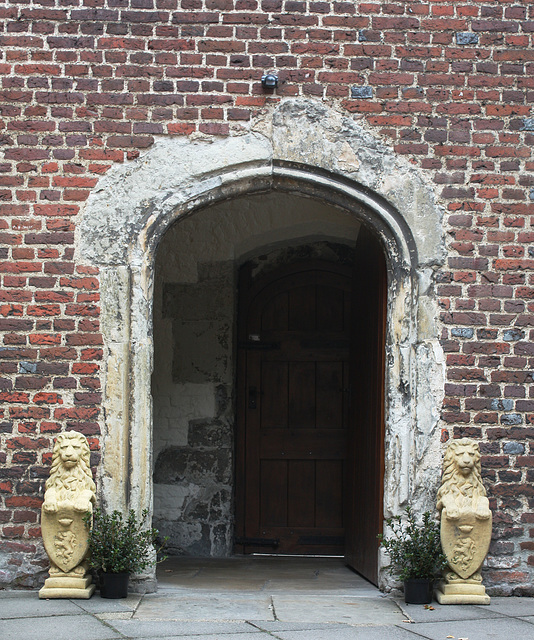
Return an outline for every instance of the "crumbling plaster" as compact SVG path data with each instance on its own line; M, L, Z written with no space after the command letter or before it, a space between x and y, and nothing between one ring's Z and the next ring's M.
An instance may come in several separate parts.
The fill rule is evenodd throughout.
M171 224L190 215L201 215L205 206L240 195L278 190L318 198L342 208L375 231L384 244L389 270L389 289L386 391L385 513L395 513L409 499L429 506L429 494L438 482L440 458L438 416L443 394L444 360L439 344L438 312L434 289L434 272L445 259L441 215L432 189L413 165L397 155L381 140L364 129L350 117L313 100L288 99L253 120L249 129L224 138L161 138L137 159L111 168L95 188L83 210L77 241L78 259L100 267L102 318L105 352L103 363L104 387L103 459L99 485L102 498L112 507L152 508L152 415L150 389L152 365L152 289L156 248Z

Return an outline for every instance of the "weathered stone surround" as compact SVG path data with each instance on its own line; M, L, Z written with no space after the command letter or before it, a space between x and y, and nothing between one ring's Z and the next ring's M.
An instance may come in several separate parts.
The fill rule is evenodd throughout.
M351 120L312 101L292 100L283 103L250 134L212 141L178 139L160 141L130 165L112 167L90 197L82 214L77 245L81 261L99 267L101 286L104 385L103 402L106 418L103 428L99 491L110 507L152 508L152 423L150 385L152 369L152 299L155 252L166 230L182 216L201 215L205 205L240 195L276 190L319 198L345 210L354 220L372 226L383 240L389 264L388 357L387 372L385 512L395 512L408 499L423 505L438 480L441 447L436 433L443 390L443 354L439 345L438 310L433 281L444 255L440 213L431 190L413 166L391 153Z

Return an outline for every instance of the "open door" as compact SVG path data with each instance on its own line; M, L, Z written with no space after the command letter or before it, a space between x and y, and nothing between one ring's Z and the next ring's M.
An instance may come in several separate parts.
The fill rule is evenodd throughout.
M240 325L239 334L237 483L236 550L244 553L265 552L300 554L342 555L344 548L344 519L349 393L351 267L322 261L299 263L280 268L259 280L247 282L246 267L242 270L240 282Z
M345 554L347 563L374 584L378 583L378 534L382 532L383 516L384 448L384 399L387 278L385 259L380 242L362 225L357 241L352 282L352 303L351 322L352 330L350 359L351 401L349 409L349 419L347 465L346 547Z
M266 552L299 554L346 555L347 563L376 585L378 577L378 534L382 529L383 511L384 365L386 306L386 264L379 241L362 226L358 239L353 267L319 261L285 266L255 280L245 264L240 273L240 294L237 399L236 499L236 551L243 553Z

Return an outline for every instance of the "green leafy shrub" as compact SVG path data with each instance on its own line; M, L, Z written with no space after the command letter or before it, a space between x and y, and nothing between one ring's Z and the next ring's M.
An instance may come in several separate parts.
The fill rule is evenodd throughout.
M94 510L91 525L91 514L85 517L86 526L90 527L89 540L89 561L92 568L109 573L120 573L124 572L133 573L141 571L156 562L156 539L158 532L155 528L147 528L148 511L144 510L138 519L134 510L130 510L127 517L123 517L122 513L116 510L110 514L106 514L99 508Z
M439 575L442 569L447 566L447 561L441 547L439 524L433 518L429 511L423 512L422 521L418 523L412 509L407 506L405 523L401 516L393 516L385 521L392 531L388 538L381 534L378 536L381 545L390 556L391 562L389 569L397 574L401 581L419 578L433 579Z

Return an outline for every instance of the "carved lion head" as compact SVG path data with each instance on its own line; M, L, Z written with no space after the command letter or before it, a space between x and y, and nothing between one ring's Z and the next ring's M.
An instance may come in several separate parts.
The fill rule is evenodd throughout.
M50 476L46 483L46 488L53 486L58 478L63 478L70 475L80 475L79 471L89 479L92 485L92 476L90 468L90 449L86 438L83 434L73 431L58 434L54 447L52 455L52 462Z
M457 483L458 479L461 479L462 483L469 482L478 489L485 495L481 477L481 456L479 446L477 442L469 438L463 438L450 441L444 458L443 467L442 485L439 494L446 492L450 483Z

